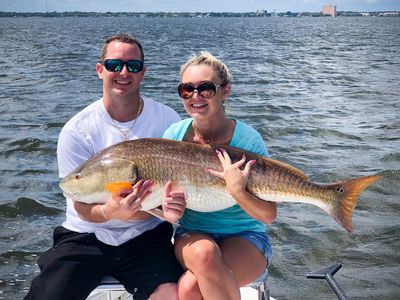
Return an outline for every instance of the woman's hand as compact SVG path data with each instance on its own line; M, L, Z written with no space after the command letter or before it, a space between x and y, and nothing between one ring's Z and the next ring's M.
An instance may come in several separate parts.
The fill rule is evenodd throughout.
M207 170L209 174L225 179L227 188L228 191L241 207L244 210L252 217L266 224L272 223L276 217L276 203L262 200L251 194L246 190L246 186L250 173L251 168L256 162L255 160L251 160L245 163L246 157L243 155L242 159L235 163L232 162L227 152L223 149L216 152L222 165L223 171ZM243 164L245 168L242 168Z
M216 176L225 180L227 189L228 191L234 198L238 198L245 193L246 187L247 182L249 177L251 168L256 161L255 160L251 160L246 163L246 158L244 154L240 160L233 164L229 155L224 148L219 150L216 150L217 154L222 166L223 170L219 171L209 169L205 171L210 174ZM244 164L244 168L240 168L243 166Z
M168 181L165 187L164 192L164 196L162 201L162 205L163 215L166 221L173 223L177 222L183 215L186 205L185 195L181 187L173 186L172 181Z

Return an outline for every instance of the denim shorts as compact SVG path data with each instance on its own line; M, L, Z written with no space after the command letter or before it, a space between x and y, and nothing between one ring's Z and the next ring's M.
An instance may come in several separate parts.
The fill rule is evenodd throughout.
M263 255L267 260L268 265L269 265L272 252L272 248L269 239L268 235L264 232L248 231L244 231L236 233L229 234L221 233L206 233L198 232L204 234L205 234L213 238L217 243L227 238L234 237L239 237L244 239L255 246ZM266 280L268 273L268 268L256 279L249 285L252 286L257 286ZM191 232L181 227L177 227L175 231L175 240L184 235Z

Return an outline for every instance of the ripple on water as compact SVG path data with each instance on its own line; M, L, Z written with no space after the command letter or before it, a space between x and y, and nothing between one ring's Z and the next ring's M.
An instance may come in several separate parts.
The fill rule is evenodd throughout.
M22 217L41 216L39 215L46 216L52 216L60 214L64 210L49 207L45 205L39 203L33 199L27 198L19 198L14 202L0 205L0 216L10 218Z
M52 229L64 220L65 201L57 184L56 148L58 135L65 122L81 109L101 96L102 87L95 70L104 37L123 30L133 34L143 41L148 67L142 86L143 94L171 106L185 116L183 105L176 92L180 65L193 53L205 48L226 62L233 75L232 91L227 104L228 115L246 122L261 132L272 156L302 169L313 181L328 182L389 170L384 179L363 193L353 214L354 233L350 235L321 210L310 205L286 204L279 205L277 221L269 227L273 247L269 283L272 295L279 299L335 299L327 283L305 279L305 273L342 261L343 267L337 277L352 299L396 299L399 294L399 223L399 177L393 170L400 169L399 144L399 68L400 64L398 18L97 18L0 18L0 44L3 52L0 56L0 191L0 253L10 252L0 259L0 298L21 299L38 269L33 257L24 257L24 253L37 253L51 246Z

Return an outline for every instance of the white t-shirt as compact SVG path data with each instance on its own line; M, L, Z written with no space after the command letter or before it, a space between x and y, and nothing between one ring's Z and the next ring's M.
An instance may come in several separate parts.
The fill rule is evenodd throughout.
M134 121L120 123L112 120L110 116L104 107L102 99L100 99L85 108L68 121L60 132L57 149L57 156L59 172L59 177L63 178L79 166L88 159L93 156L101 150L107 147L122 141L124 137L121 133L115 126L128 131L132 126ZM88 233L94 233L99 240L107 244L117 246L139 235L148 230L155 228L162 221L154 217L144 220L127 221L113 220L101 223L94 223L85 221L79 217L74 207L72 199L67 198L66 220L62 225L66 228L75 232ZM179 115L171 108L148 98L143 97L144 103L142 112L136 121L135 127L129 134L129 139L153 137L157 138L162 137L163 133L170 125L179 121L180 119Z

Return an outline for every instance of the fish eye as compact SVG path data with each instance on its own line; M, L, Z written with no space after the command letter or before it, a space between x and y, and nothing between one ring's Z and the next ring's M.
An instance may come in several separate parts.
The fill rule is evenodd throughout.
M76 173L78 174L75 174L75 179L79 180L81 177L80 173Z

